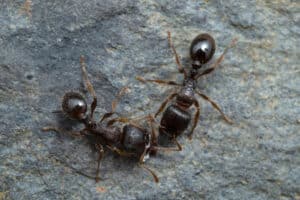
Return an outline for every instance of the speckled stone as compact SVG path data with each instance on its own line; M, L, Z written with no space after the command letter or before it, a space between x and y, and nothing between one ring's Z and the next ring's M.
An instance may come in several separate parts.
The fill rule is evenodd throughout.
M49 1L31 0L1 0L0 6L0 199L145 199L278 199L282 200L300 199L300 72L299 68L300 20L299 15L300 3L294 0L269 1L255 0L244 1L144 0L70 0L66 1L56 0ZM45 125L55 125L67 128L80 128L75 123L52 111L60 109L61 98L66 91L79 91L87 95L83 86L78 56L85 55L88 68L88 73L98 95L97 117L109 110L112 99L123 86L130 86L130 93L123 98L118 107L118 112L124 115L137 116L155 112L164 98L172 91L173 87L139 83L135 78L136 75L182 82L182 76L178 73L174 59L167 42L167 31L171 31L175 46L185 67L189 67L189 45L193 38L200 33L207 32L214 36L217 46L215 60L234 37L239 38L236 47L230 50L219 68L214 72L198 81L198 87L219 104L227 115L235 121L234 125L227 124L209 104L201 99L201 116L193 140L189 141L185 135L178 140L183 144L183 152L160 153L146 162L160 177L160 184L154 184L151 176L136 165L136 160L123 158L106 151L101 167L101 176L103 180L97 183L77 173L75 169L91 174L95 174L97 153L87 140L39 130Z

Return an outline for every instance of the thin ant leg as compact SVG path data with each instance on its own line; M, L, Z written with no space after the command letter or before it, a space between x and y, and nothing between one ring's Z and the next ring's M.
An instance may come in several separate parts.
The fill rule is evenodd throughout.
M87 177L87 178L95 180L96 178L96 177L86 174L75 168L69 165L64 161L57 158L58 157L52 156L51 155L49 156L57 162L68 168L69 168L76 173L83 176ZM100 180L103 180L101 177Z
M174 137L173 140L174 142L177 146L177 151L182 151L182 147L180 143L178 142L176 137Z
M52 126L48 126L50 127L44 127L40 130L47 132L45 131L54 131L61 134L66 134L70 135L74 137L80 137L85 135L84 131L85 129L80 130L79 132L77 131L68 131Z
M156 128L155 127L155 118L150 114L147 116L148 120L147 119L149 126L150 124L151 130L151 141L152 139L151 143L155 146L159 145L158 144L158 137L159 135Z
M145 166L144 162L144 158L146 154L147 149L146 148L140 157L138 165L142 168L148 171L153 177L155 182L158 183L159 181L159 179L153 170L152 170L146 166Z
M198 74L195 78L195 80L202 76L210 73L216 69L223 60L225 55L230 48L234 47L237 41L237 38L234 38L231 42L225 49L221 55L217 60L212 66L212 67L209 68Z
M128 88L129 87L123 87L120 91L116 97L112 102L111 107L111 112L105 113L100 120L100 123L104 121L106 119L110 117L114 114L118 103L123 95L127 92Z
M173 44L171 38L171 33L170 31L166 32L168 33L168 39L169 45L173 52L175 56L175 60L178 66L178 69L179 73L183 73L184 74L184 78L188 77L187 76L187 72L186 71L181 64L180 61L179 57Z
M124 123L129 123L130 121L130 119L125 117L116 117L118 118L114 118L108 121L107 124L108 127L113 125L113 124L117 122Z
M177 147L165 147L157 146L153 147L154 150L161 151L182 151L182 147L180 143L178 142L176 138L173 138L173 140Z
M160 126L160 129L162 129L163 134L167 135L168 137L172 138L172 140L176 145L177 146L176 150L173 151L182 151L182 146L178 141L176 137L176 136L173 135L169 133L164 130L165 128L162 126Z
M153 170L152 170L146 166L145 165L144 163L138 163L139 166L144 169L148 171L153 177L155 182L158 183L159 181L159 179Z
M104 153L104 150L102 145L100 144L96 144L95 146L98 151L99 151L99 155L97 163L96 177L95 179L97 183L100 179L99 175L100 169L100 162L103 157Z
M61 110L53 110L52 113L57 114L63 114L65 113Z
M149 114L146 115L133 118L130 119L130 123L135 123L132 125L137 124L139 124L139 121L145 120L145 118L148 122L148 124L150 120L150 123L155 121L155 119ZM150 125L151 127L151 124Z
M128 87L123 87L120 91L117 96L112 102L112 112L115 112L117 105L119 102L122 96L128 91Z
M137 117L131 119L131 121L140 121L146 119L149 121L150 119L151 121L153 117L149 114L146 115Z
M124 123L128 123L132 124L132 125L142 129L144 128L139 127L136 122L140 121L146 118L149 118L149 115L147 115L143 116L134 118L120 117L114 118L110 120L107 122L107 126L111 126L115 123L117 122Z
M95 177L84 173L72 167L68 166L69 167L75 172L79 174L88 178L96 180L97 183L99 180L103 180L103 179L99 177Z
M93 97L93 101L91 105L91 112L90 116L93 120L93 114L95 109L97 105L97 99L95 91L92 84L91 83L88 77L87 71L86 69L86 65L84 56L81 55L80 58L80 62L82 71L83 79L87 89L89 92Z
M127 123L139 129L144 130L146 130L144 128L140 126L137 122L141 120L131 120Z
M191 131L190 135L188 136L191 141L192 137L195 127L196 128L198 121L200 113L200 106L197 100L196 101L195 99L194 104L196 108L196 112L194 117L194 121Z
M233 121L223 113L219 106L210 98L204 94L198 91L195 92L205 100L211 103L211 104L215 109L219 111L219 112L227 123L232 124L233 124Z
M173 44L171 38L171 34L169 30L168 33L168 41L169 45L172 50L174 55L175 55L175 60L178 67L178 69L179 73L183 73L185 78L187 77L187 73L186 71L181 64L180 61L179 57L175 48ZM154 82L159 84L181 86L181 84L179 84L173 81L168 81L156 79L145 79L140 76L136 76L136 79L144 83L147 82Z
M106 119L110 117L115 113L112 112L108 112L110 113L105 113L102 117L99 122L101 123L102 122Z
M140 76L136 76L136 79L141 82L145 83L146 82L153 82L158 84L167 85L178 86L182 86L182 85L177 83L173 81L168 81L156 79L144 79L144 78Z
M106 144L107 148L108 148L113 152L114 152L120 155L121 156L128 157L136 155L134 154L136 153L131 153L121 150L118 148L113 146L107 145Z
M156 112L154 117L156 118L164 109L168 102L172 100L173 98L177 96L177 95L176 91L175 93L173 93L167 97L161 105L157 112Z

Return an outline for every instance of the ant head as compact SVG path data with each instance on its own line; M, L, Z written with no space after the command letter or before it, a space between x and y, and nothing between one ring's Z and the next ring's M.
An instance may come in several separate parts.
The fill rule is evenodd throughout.
M63 110L68 116L69 117L73 119L80 120L84 119L86 116L87 108L87 104L84 98L81 94L74 92L69 92L64 95L62 103L62 108Z
M192 66L196 69L200 68L202 65L206 63L211 59L215 52L215 42L213 38L208 34L199 34L192 42L190 48L190 56L193 61Z

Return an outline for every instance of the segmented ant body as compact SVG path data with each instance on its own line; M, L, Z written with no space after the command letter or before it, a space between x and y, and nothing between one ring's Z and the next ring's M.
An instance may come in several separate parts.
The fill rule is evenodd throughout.
M104 146L122 156L135 156L139 158L139 166L140 166L150 172L154 178L155 182L159 181L155 173L150 169L144 165L146 158L160 150L168 151L179 150L175 148L166 148L157 146L157 137L158 135L154 127L154 118L150 115L137 119L131 119L123 117L119 117L111 119L105 123L107 119L111 118L115 111L118 102L127 88L123 88L120 92L117 97L112 103L112 111L104 114L99 122L96 122L93 116L97 103L97 98L93 87L88 78L84 58L81 56L81 70L82 68L84 82L89 93L93 96L93 100L91 104L90 112L88 115L86 99L80 93L74 92L69 92L64 95L62 103L62 110L67 116L85 125L84 128L77 132L68 132L56 127L44 127L42 131L54 131L62 133L67 133L74 136L86 136L94 139L95 146L99 153L96 177L94 177L98 182L99 178L99 174L100 162L103 157L104 151ZM151 132L134 123L143 119L145 119L151 127ZM113 124L117 122L125 124L122 128ZM91 177L82 173L80 173L86 176Z
M208 34L199 34L192 42L190 48L190 55L192 62L192 69L189 71L182 67L179 57L171 41L171 35L168 31L168 38L169 44L174 53L176 62L178 66L178 71L184 75L184 79L182 85L173 81L169 81L156 79L145 79L139 76L135 77L142 82L153 82L161 84L176 86L181 86L180 90L173 93L165 99L155 114L155 118L163 111L160 124L159 132L170 136L177 145L182 146L176 141L177 136L182 134L188 127L192 119L189 109L193 104L196 108L196 111L194 115L193 123L189 137L191 139L199 118L200 112L200 107L198 101L195 96L195 93L205 100L211 103L211 105L221 113L226 122L231 123L233 122L223 113L218 105L206 95L199 91L197 87L197 79L214 71L224 58L227 51L230 47L234 46L236 39L232 40L231 44L227 47L222 54L212 66L201 72L198 71L202 66L210 61L215 52L215 40ZM165 109L168 103L175 98L176 98L174 102Z

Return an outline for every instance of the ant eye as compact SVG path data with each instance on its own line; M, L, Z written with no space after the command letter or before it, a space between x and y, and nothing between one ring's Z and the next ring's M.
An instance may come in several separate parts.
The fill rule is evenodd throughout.
M211 59L214 54L215 50L215 42L213 38L208 34L199 34L192 42L190 48L190 55L194 65L198 65L199 66L206 63Z
M64 95L62 103L62 108L63 110L70 118L77 119L79 120L84 118L87 110L87 104L85 100L81 94L73 92L69 92Z

